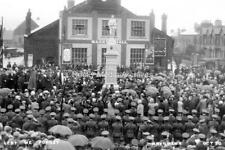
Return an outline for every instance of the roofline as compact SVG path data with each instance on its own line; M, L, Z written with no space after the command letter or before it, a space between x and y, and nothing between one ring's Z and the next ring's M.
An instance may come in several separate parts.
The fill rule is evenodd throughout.
M59 19L56 20L44 26L38 30L28 35L25 34L24 37L26 36L26 38L27 38L43 30L47 27L53 24L53 23L57 23L55 22L59 21Z

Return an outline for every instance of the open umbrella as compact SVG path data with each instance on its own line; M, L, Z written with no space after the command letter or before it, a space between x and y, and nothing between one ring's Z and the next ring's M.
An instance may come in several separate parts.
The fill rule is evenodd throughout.
M167 77L167 75L163 73L159 73L158 75L163 77Z
M217 70L213 73L216 75L220 75L221 73L221 71Z
M212 90L212 86L210 85L196 85L196 87L202 90Z
M166 81L164 80L166 79L161 76L155 76L157 77L153 77L153 81L157 80L160 81Z
M220 146L215 149L216 150L225 150L225 147L224 146Z
M60 125L57 125L53 126L53 127L49 129L49 132L54 134L58 134L62 136L71 135L73 134L70 128L66 126Z
M74 146L83 146L87 145L89 140L88 139L86 136L78 134L74 135L73 135L69 137L68 141Z
M209 85L210 84L217 85L219 83L215 80L208 80Z
M159 93L158 89L157 88L152 86L148 86L148 88L147 86L145 91L146 95L150 96L154 96L158 93Z
M1 89L0 90L0 95L5 96L6 96L12 91L8 88L3 88Z
M172 94L171 89L169 87L165 86L163 87L161 88L163 89L161 89L163 93L163 96L167 98L169 98Z
M181 80L185 77L183 75L179 74L177 76L176 74L176 78L179 80Z
M45 147L45 149L50 150L75 150L74 146L69 142L67 141L57 139L53 141L48 141Z
M104 137L96 137L92 139L91 144L93 148L101 148L103 150L113 150L115 147L114 143L111 141L111 139Z
M125 89L120 92L124 93L128 93L134 96L138 95L137 94L136 91L135 91L132 89Z

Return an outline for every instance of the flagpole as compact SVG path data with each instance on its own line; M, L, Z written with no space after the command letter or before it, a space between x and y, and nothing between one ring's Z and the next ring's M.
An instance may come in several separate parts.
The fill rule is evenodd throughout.
M3 42L3 15L1 18L1 26L0 33L1 31L0 36L0 47L1 53L0 54L1 62L0 62L2 69L3 67L3 49L4 51Z

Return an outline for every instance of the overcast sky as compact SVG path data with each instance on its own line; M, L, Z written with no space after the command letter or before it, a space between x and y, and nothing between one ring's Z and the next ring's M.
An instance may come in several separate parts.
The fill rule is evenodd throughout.
M161 26L161 15L165 12L168 16L168 34L172 29L176 30L178 28L184 28L190 30L193 28L195 22L199 23L203 20L209 20L213 22L217 19L222 20L225 24L225 11L224 7L225 1L223 0L122 0L122 5L138 15L149 15L152 9L154 10L156 17L156 25L160 30ZM4 16L4 26L8 29L13 29L24 20L27 12L30 7L33 19L36 20L39 25L47 24L57 19L59 15L59 11L62 10L67 3L67 0L0 0L0 16ZM79 3L85 0L75 0L76 3ZM39 18L39 20L36 19Z

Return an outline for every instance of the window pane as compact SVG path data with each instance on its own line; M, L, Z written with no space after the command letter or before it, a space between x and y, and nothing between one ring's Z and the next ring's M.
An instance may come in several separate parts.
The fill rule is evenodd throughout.
M143 21L131 21L131 36L142 37L146 36L145 35L145 22Z
M72 22L72 35L87 35L87 28L88 24L87 26L88 20L86 19L73 19Z
M133 48L132 50L131 48L130 59L130 64L131 66L142 65L144 62L144 56L145 58L144 53L145 49L139 48Z
M77 65L81 63L87 63L87 48L73 48L72 51L73 55L72 53L72 60L73 64Z

